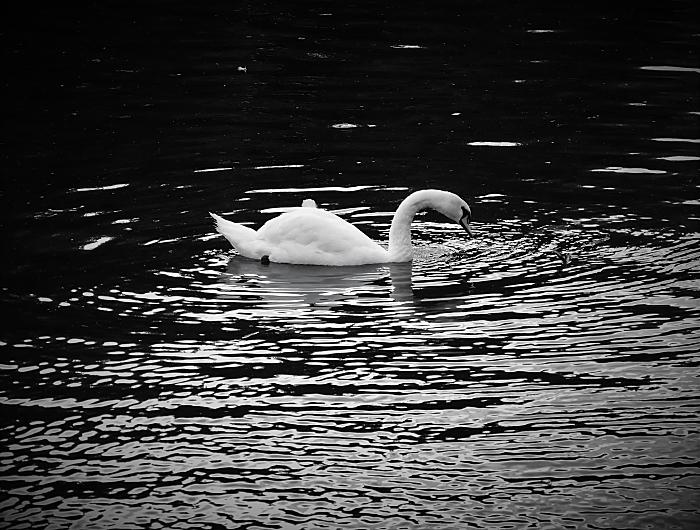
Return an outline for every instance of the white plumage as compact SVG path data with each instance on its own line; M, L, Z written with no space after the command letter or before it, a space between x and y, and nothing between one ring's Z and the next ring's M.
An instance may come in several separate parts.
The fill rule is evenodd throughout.
M433 208L461 224L470 235L469 222L471 212L466 202L453 193L437 190L422 190L412 194L401 203L395 214L391 225L388 250L373 241L356 227L330 212L316 207L316 202L307 198L300 207L294 208L268 221L257 231L237 223L232 222L212 213L217 229L242 256L255 259L267 259L271 262L296 264L337 266L410 261L412 257L410 225L415 213L422 209Z

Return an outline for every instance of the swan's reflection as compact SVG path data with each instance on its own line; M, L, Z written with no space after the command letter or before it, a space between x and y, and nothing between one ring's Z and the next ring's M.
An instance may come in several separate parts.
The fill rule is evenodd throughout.
M259 261L235 255L228 263L226 272L222 274L222 280L232 289L227 289L227 295L233 294L246 296L269 302L283 302L313 304L343 300L356 296L362 296L382 298L389 296L396 301L411 300L413 296L411 280L412 267L411 263L378 264L357 266L321 266L280 264L276 263L264 264Z

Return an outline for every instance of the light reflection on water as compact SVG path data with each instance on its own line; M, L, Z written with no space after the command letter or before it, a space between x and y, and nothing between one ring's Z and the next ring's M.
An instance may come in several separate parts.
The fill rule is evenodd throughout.
M498 224L477 224L479 237L469 241L449 224L421 220L415 227L418 243L414 263L341 268L269 264L206 250L189 269L154 271L149 291L90 288L72 303L87 311L107 311L123 316L122 322L143 321L153 330L131 343L45 336L25 344L43 353L36 364L18 355L2 369L15 371L15 384L2 403L15 414L5 470L24 460L27 464L4 477L13 486L5 509L10 519L28 509L21 499L31 495L68 519L94 515L101 526L144 526L151 520L175 521L170 505L200 506L201 524L224 524L229 513L238 521L263 517L272 524L331 524L340 514L369 523L387 516L400 525L434 522L450 526L474 519L496 527L508 520L529 521L548 506L555 526L580 518L580 511L624 498L631 511L649 506L649 490L664 501L687 498L683 491L694 483L689 443L696 444L694 375L677 368L694 360L700 341L687 312L697 310L688 282L677 277L698 262L697 240L678 235L604 228L606 219L588 219L597 229L573 225L546 227L524 233L511 219ZM50 456L38 459L31 455L50 449ZM553 249L572 255L567 264ZM615 238L639 244L612 245Z
M0 340L1 475L0 528L336 528L340 527L457 528L693 528L698 520L698 281L697 94L688 81L696 71L669 39L665 57L640 57L628 37L564 27L559 17L508 26L505 36L524 44L507 52L489 36L503 31L468 30L474 45L463 47L464 28L447 19L430 22L408 9L402 19L376 33L348 36L325 10L288 20L286 30L241 18L196 33L176 62L161 54L152 66L117 65L119 49L77 68L60 101L76 111L74 127L59 107L63 152L73 154L67 170L53 151L34 153L31 141L22 146L8 238L3 300L10 309ZM475 239L433 213L419 214L414 225L414 263L340 268L263 264L236 256L210 226L209 209L254 227L309 196L385 243L394 208L411 191L423 187L446 188L470 199ZM107 92L131 108L111 133L129 140L116 144L87 126L116 111ZM25 108L33 139L41 139L46 121ZM596 60L571 61L560 53L591 48ZM691 41L687 26L674 21L674 42ZM228 41L238 35L252 35L239 43L251 56L240 57ZM140 151L156 139L157 150Z

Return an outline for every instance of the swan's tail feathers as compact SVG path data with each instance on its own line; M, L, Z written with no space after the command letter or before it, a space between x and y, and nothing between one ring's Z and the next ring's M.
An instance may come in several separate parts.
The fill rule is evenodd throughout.
M317 206L316 202L312 199L305 199L302 203L302 207L313 208L317 208Z
M215 227L217 231L227 239L232 246L238 250L240 254L245 254L247 245L245 245L256 237L256 231L250 228L235 222L229 221L220 216L210 212L210 214L215 221Z

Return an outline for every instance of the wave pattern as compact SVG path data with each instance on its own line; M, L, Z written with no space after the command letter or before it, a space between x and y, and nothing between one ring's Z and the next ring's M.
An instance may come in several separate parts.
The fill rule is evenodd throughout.
M408 2L369 10L355 3L257 2L199 6L169 1L169 10L141 9L138 17L116 4L36 9L32 18L4 30L8 126L4 176L3 328L0 332L0 529L287 529L387 528L700 529L700 371L700 263L697 65L688 50L698 41L689 2L680 0L671 9L622 11L611 3L534 9L516 3L450 2L450 9L422 10ZM378 241L386 241L392 214L400 199L420 187L458 192L472 205L474 240L434 213L416 216L414 263L345 268L270 266L237 257L210 227L209 210L255 226L309 197L347 219Z
M96 341L88 328L82 336L49 335L17 341L1 370L14 375L2 401L5 416L14 418L3 431L7 443L2 463L9 496L2 506L7 520L40 524L49 512L55 527L146 528L153 524L219 526L384 527L461 526L470 522L482 527L597 524L606 527L654 525L659 514L672 509L679 521L694 515L685 490L697 487L697 373L682 368L697 366L697 284L688 277L700 258L696 239L680 235L557 226L518 232L509 221L474 226L484 236L468 241L453 226L421 220L414 231L420 235L414 264L334 268L269 265L206 250L189 268L150 271L149 290L99 284L40 304L94 314L96 326L106 321L116 339ZM123 328L132 330L128 342L118 336ZM621 503L628 507L624 512L608 509Z

